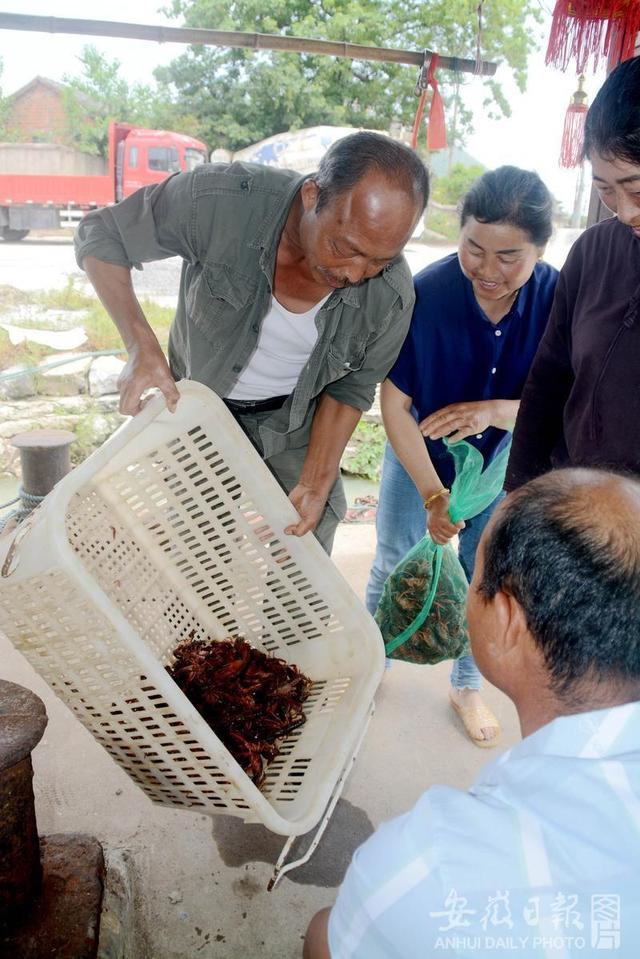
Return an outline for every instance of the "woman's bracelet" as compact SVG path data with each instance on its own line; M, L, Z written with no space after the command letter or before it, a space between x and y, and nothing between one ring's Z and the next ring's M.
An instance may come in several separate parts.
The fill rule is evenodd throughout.
M434 501L443 495L447 495L451 492L448 488L444 487L432 494L424 501L424 506L425 510L428 510Z

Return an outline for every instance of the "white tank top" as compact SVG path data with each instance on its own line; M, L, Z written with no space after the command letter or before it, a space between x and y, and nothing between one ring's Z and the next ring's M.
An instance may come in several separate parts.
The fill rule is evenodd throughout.
M318 338L315 320L317 314L328 298L326 296L305 313L293 313L286 309L273 296L270 310L263 320L256 348L233 388L227 395L230 400L261 400L276 396L284 396L292 392Z

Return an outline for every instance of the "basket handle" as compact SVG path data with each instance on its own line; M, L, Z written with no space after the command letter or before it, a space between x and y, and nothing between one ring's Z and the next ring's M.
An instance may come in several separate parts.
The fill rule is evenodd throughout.
M9 547L0 571L0 577L7 578L17 569L20 561L20 557L17 552L19 545L31 529L33 522L33 516L36 514L37 506L28 517L24 519L18 528Z

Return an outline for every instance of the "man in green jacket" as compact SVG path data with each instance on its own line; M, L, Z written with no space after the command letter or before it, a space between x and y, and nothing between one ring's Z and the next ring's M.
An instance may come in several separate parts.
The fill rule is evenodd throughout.
M161 390L171 410L178 401L175 380L189 377L218 392L289 495L301 518L285 532L300 536L313 529L327 552L346 506L339 474L340 457L362 413L372 404L376 387L393 364L407 331L414 301L411 274L401 253L425 207L428 196L428 174L413 151L383 135L363 132L340 139L325 155L317 173L307 178L292 172L241 163L205 165L139 191L117 205L87 214L76 232L76 255L121 334L129 356L120 380L120 411L133 415L141 409L141 394L152 386ZM170 334L168 364L133 292L131 267L177 254L183 259L178 306Z

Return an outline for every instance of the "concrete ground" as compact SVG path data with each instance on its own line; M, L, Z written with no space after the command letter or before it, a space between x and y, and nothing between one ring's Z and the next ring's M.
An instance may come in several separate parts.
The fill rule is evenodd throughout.
M237 818L208 816L152 805L0 634L0 676L31 688L44 699L50 723L34 755L36 806L40 834L79 830L95 835L109 851L126 850L142 893L135 918L147 942L135 952L123 951L122 959L243 959L247 957L290 959L300 956L307 923L316 910L332 903L354 848L382 821L407 810L427 787L436 782L466 788L483 765L497 755L498 750L480 750L468 741L447 703L448 666L419 667L396 663L385 674L376 698L376 711L354 768L322 842L309 863L285 877L271 894L265 890L283 839L256 825L246 826ZM338 532L333 558L359 597L363 595L376 535L372 525L342 525ZM519 736L512 704L490 687L485 696L503 724L503 747L513 744Z

